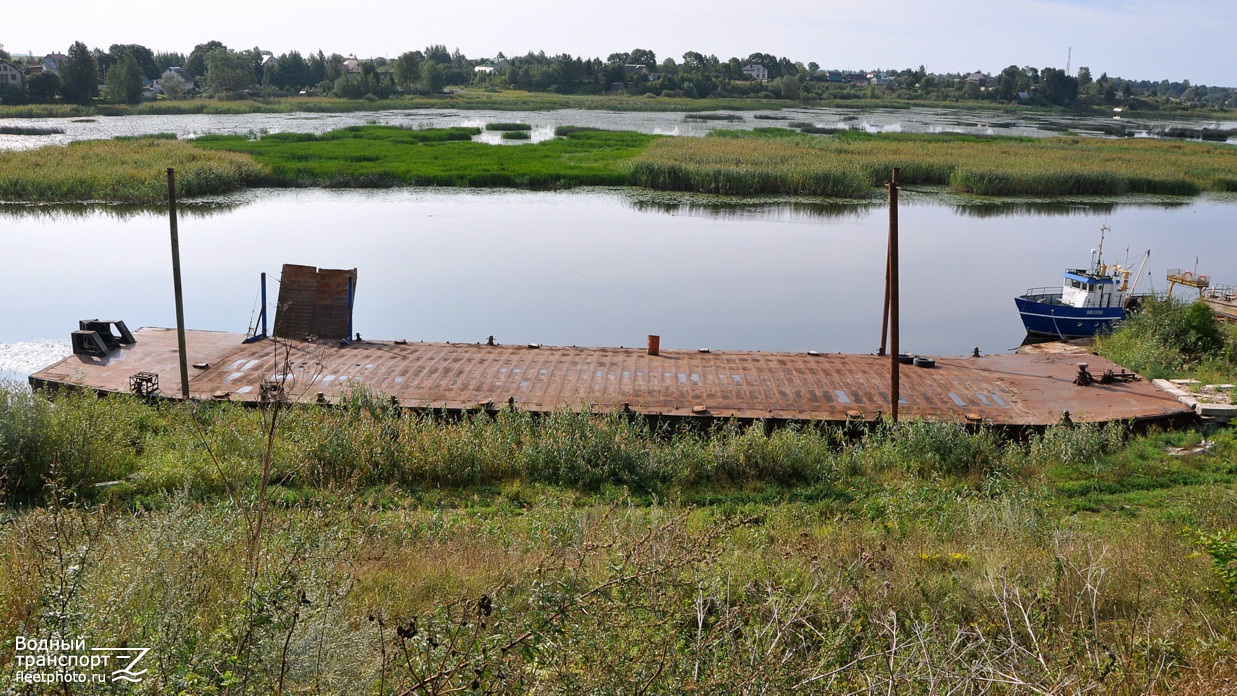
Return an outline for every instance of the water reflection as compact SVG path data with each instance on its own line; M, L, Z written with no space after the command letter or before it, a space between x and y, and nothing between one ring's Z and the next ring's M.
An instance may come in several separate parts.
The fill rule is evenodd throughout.
M773 216L786 219L799 218L827 218L840 219L865 215L872 207L884 205L883 200L841 200L835 201L800 198L752 198L639 190L624 190L621 195L626 206L636 211L724 219L747 219Z
M411 189L381 190L277 190L220 201L188 212L179 228L188 323L194 328L243 332L256 312L260 272L277 280L282 263L360 269L355 328L367 337L435 341L485 341L563 345L639 345L647 334L660 334L664 347L872 353L878 347L888 217L881 199L844 205L805 201L728 200L605 189L542 192ZM1123 248L1154 250L1148 278L1162 285L1166 268L1198 266L1222 282L1227 260L1237 256L1237 237L1230 234L1233 198L1206 196L1175 204L1009 202L964 206L947 197L918 194L902 199L902 346L910 353L967 356L976 345L987 355L1016 347L1025 335L1011 299L1028 287L1057 284L1063 267L1087 263L1101 224L1110 226L1108 258L1119 259ZM0 343L66 337L80 319L98 316L125 320L130 326L174 326L166 212L80 207L58 210L8 207L0 216L0 240L9 263L0 279Z
M1189 199L1167 200L1159 199L1154 201L1131 198L1127 199L1109 199L1058 201L1037 200L1031 201L1005 200L982 201L972 200L952 202L955 213L962 217L985 218L996 218L1016 216L1058 217L1083 216L1108 216L1122 208L1140 209L1155 208L1171 209L1189 207L1192 203Z
M613 189L621 195L625 205L633 210L724 219L747 219L757 217L824 219L844 219L870 216L874 208L887 206L885 195L877 190L865 200L829 200L788 197L742 197L626 189ZM949 193L945 188L919 187L913 189L902 189L902 204L948 206L960 217L987 219L1018 216L1064 217L1110 215L1122 207L1144 209L1152 207L1171 209L1191 207L1195 199L1158 196L1094 197L1065 200L1039 199L997 199Z
M128 220L139 217L168 214L165 206L85 203L51 204L30 204L0 203L0 217L21 220L41 219L54 220L58 219L85 220L101 217L119 220ZM256 195L239 195L230 197L194 199L178 201L177 209L181 217L189 219L200 219L227 214L258 199Z

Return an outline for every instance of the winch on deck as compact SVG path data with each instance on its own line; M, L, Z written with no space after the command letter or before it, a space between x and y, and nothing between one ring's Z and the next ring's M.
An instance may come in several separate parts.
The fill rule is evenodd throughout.
M107 320L91 319L79 321L79 330L73 331L71 336L73 355L103 358L122 345L134 345L137 341L122 320ZM111 333L113 325L116 330L116 334Z

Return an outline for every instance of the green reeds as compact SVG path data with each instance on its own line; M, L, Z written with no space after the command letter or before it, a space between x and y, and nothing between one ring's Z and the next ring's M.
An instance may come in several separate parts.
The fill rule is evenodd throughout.
M657 189L736 195L772 194L776 193L855 198L866 196L871 188L867 178L857 167L812 156L813 150L796 142L786 142L786 138L673 138L656 141L632 164L631 184Z
M182 196L212 195L242 189L258 181L262 170L249 156L224 152L210 152L179 141L142 138L129 141L86 141L31 150L0 153L0 200L48 203L84 201L103 201L154 205L167 199L166 168L177 169L177 193Z
M114 136L112 139L116 141L155 140L177 140L178 136L175 133L165 132L136 135L126 135Z
M1228 191L1237 188L1237 148L1206 143L1184 143L1137 139L1050 138L1046 139L906 134L872 134L845 130L832 137L796 136L784 129L757 129L753 131L722 131L705 138L669 138L656 141L634 161L633 183L652 187L730 193L809 193L815 195L861 196L888 180L891 169L898 167L903 184L948 186L955 192L991 196L1041 196L1150 194L1190 196L1203 191ZM825 171L830 184L816 187L804 181L823 181Z

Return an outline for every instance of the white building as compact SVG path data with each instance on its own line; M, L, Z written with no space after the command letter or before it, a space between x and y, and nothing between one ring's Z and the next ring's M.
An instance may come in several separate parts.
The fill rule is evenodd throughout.
M760 82L766 82L768 79L768 72L764 65L750 64L743 67L742 72L754 80Z
M5 85L20 88L23 84L23 74L19 69L7 62L0 60L0 85Z

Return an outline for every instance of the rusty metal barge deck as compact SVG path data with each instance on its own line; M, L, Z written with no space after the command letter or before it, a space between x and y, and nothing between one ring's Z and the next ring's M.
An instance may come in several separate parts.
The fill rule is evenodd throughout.
M284 398L300 403L337 403L351 390L362 388L392 399L407 409L494 410L508 406L540 413L557 409L585 409L599 412L626 411L664 417L799 420L830 422L869 421L890 413L888 356L780 352L663 350L656 356L643 349L375 341L341 343L268 338L246 344L242 334L190 330L187 335L190 399L257 403L270 385L278 384ZM983 422L1002 425L1039 426L1060 422L1066 411L1075 422L1154 421L1190 418L1194 412L1147 381L1076 387L1079 355L1005 355L936 359L934 368L902 366L900 412L901 418ZM144 373L152 396L175 399L181 396L176 330L146 327L133 333L135 340L103 356L73 355L33 374L29 381L36 389L75 386L107 393L129 393L134 375ZM1097 356L1084 357L1095 374L1119 367Z

